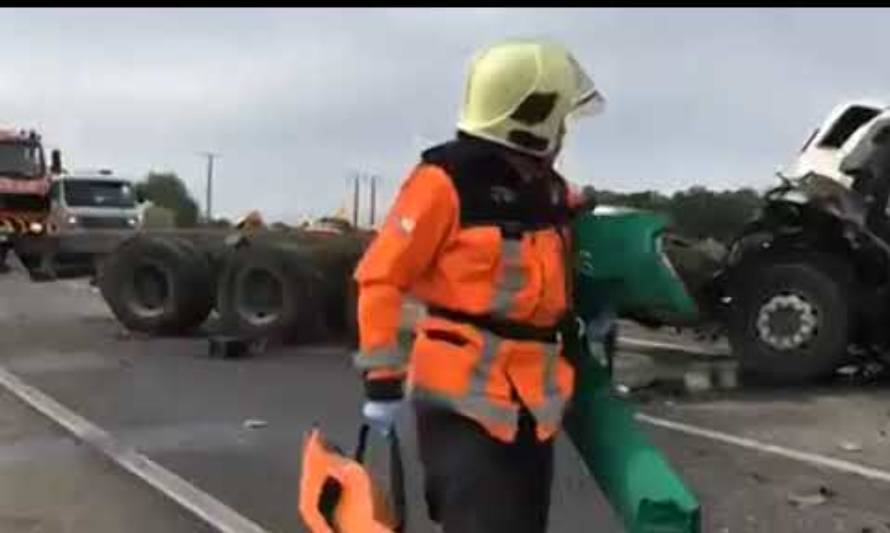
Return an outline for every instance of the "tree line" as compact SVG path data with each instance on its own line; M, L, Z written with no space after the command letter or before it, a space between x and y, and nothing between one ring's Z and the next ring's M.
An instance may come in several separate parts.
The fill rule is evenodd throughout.
M671 221L675 232L685 237L696 240L712 239L727 245L757 213L763 202L761 193L749 188L734 190L714 191L697 185L684 190L676 192L670 196L654 191L623 193L600 191L598 198L599 204L625 206L655 211L664 215Z
M755 214L762 203L762 196L750 187L736 190L715 191L699 186L693 187L667 195L654 191L623 193L608 191L599 191L599 203L605 205L618 205L650 210L663 214L671 221L676 232L690 239L699 240L713 239L726 245ZM208 222L202 220L198 202L192 197L184 183L174 172L152 172L134 186L136 190L145 200L151 201L155 206L171 211L175 227L193 227L200 224L207 225L226 226L230 224L225 218Z

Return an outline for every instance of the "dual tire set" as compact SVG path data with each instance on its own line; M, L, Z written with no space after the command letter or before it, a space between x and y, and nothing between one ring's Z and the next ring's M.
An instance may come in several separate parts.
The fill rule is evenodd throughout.
M130 330L153 335L187 335L200 328L215 308L220 320L213 326L221 333L246 337L274 339L294 343L355 338L355 292L350 274L361 252L360 244L344 238L340 246L321 243L314 245L296 242L242 239L238 245L217 249L200 245L183 237L139 235L127 241L104 259L99 269L98 284L103 297L118 321Z
M101 293L118 321L131 330L152 335L187 335L201 328L215 308L220 320L209 327L227 335L302 343L336 340L357 343L357 290L351 275L365 244L350 236L336 236L314 242L279 239L243 239L239 245L216 247L182 237L141 234L131 238L106 257L99 268L98 283ZM819 253L799 253L746 264L735 277L731 294L734 307L727 321L729 339L744 374L775 383L801 383L828 377L844 361L853 326L853 277L847 265Z

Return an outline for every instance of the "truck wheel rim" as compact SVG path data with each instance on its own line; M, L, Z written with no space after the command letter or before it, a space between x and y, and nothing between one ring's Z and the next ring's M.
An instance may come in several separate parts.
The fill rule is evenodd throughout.
M253 268L244 272L238 285L237 310L242 319L255 326L267 326L277 321L283 312L284 304L283 285L275 275L265 269Z
M786 351L795 350L806 346L817 336L819 325L819 314L817 308L804 297L799 294L786 292L773 296L762 305L758 313L756 326L759 340L778 351Z
M161 266L153 263L144 263L134 270L130 291L129 300L132 311L139 316L146 318L152 318L162 315L171 295L172 287L169 272Z

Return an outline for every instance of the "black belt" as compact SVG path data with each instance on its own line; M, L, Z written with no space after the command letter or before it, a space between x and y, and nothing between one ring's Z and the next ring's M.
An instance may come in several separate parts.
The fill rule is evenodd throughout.
M548 343L553 343L557 342L558 327L539 327L495 318L490 315L474 315L435 306L430 306L426 309L429 315L457 322L467 323L506 339L526 341L536 341Z

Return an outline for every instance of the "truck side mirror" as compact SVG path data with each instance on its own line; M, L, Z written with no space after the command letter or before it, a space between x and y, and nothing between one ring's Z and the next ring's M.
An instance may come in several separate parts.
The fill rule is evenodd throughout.
M57 149L53 149L51 153L51 161L50 172L53 174L61 174L62 172L61 152Z

